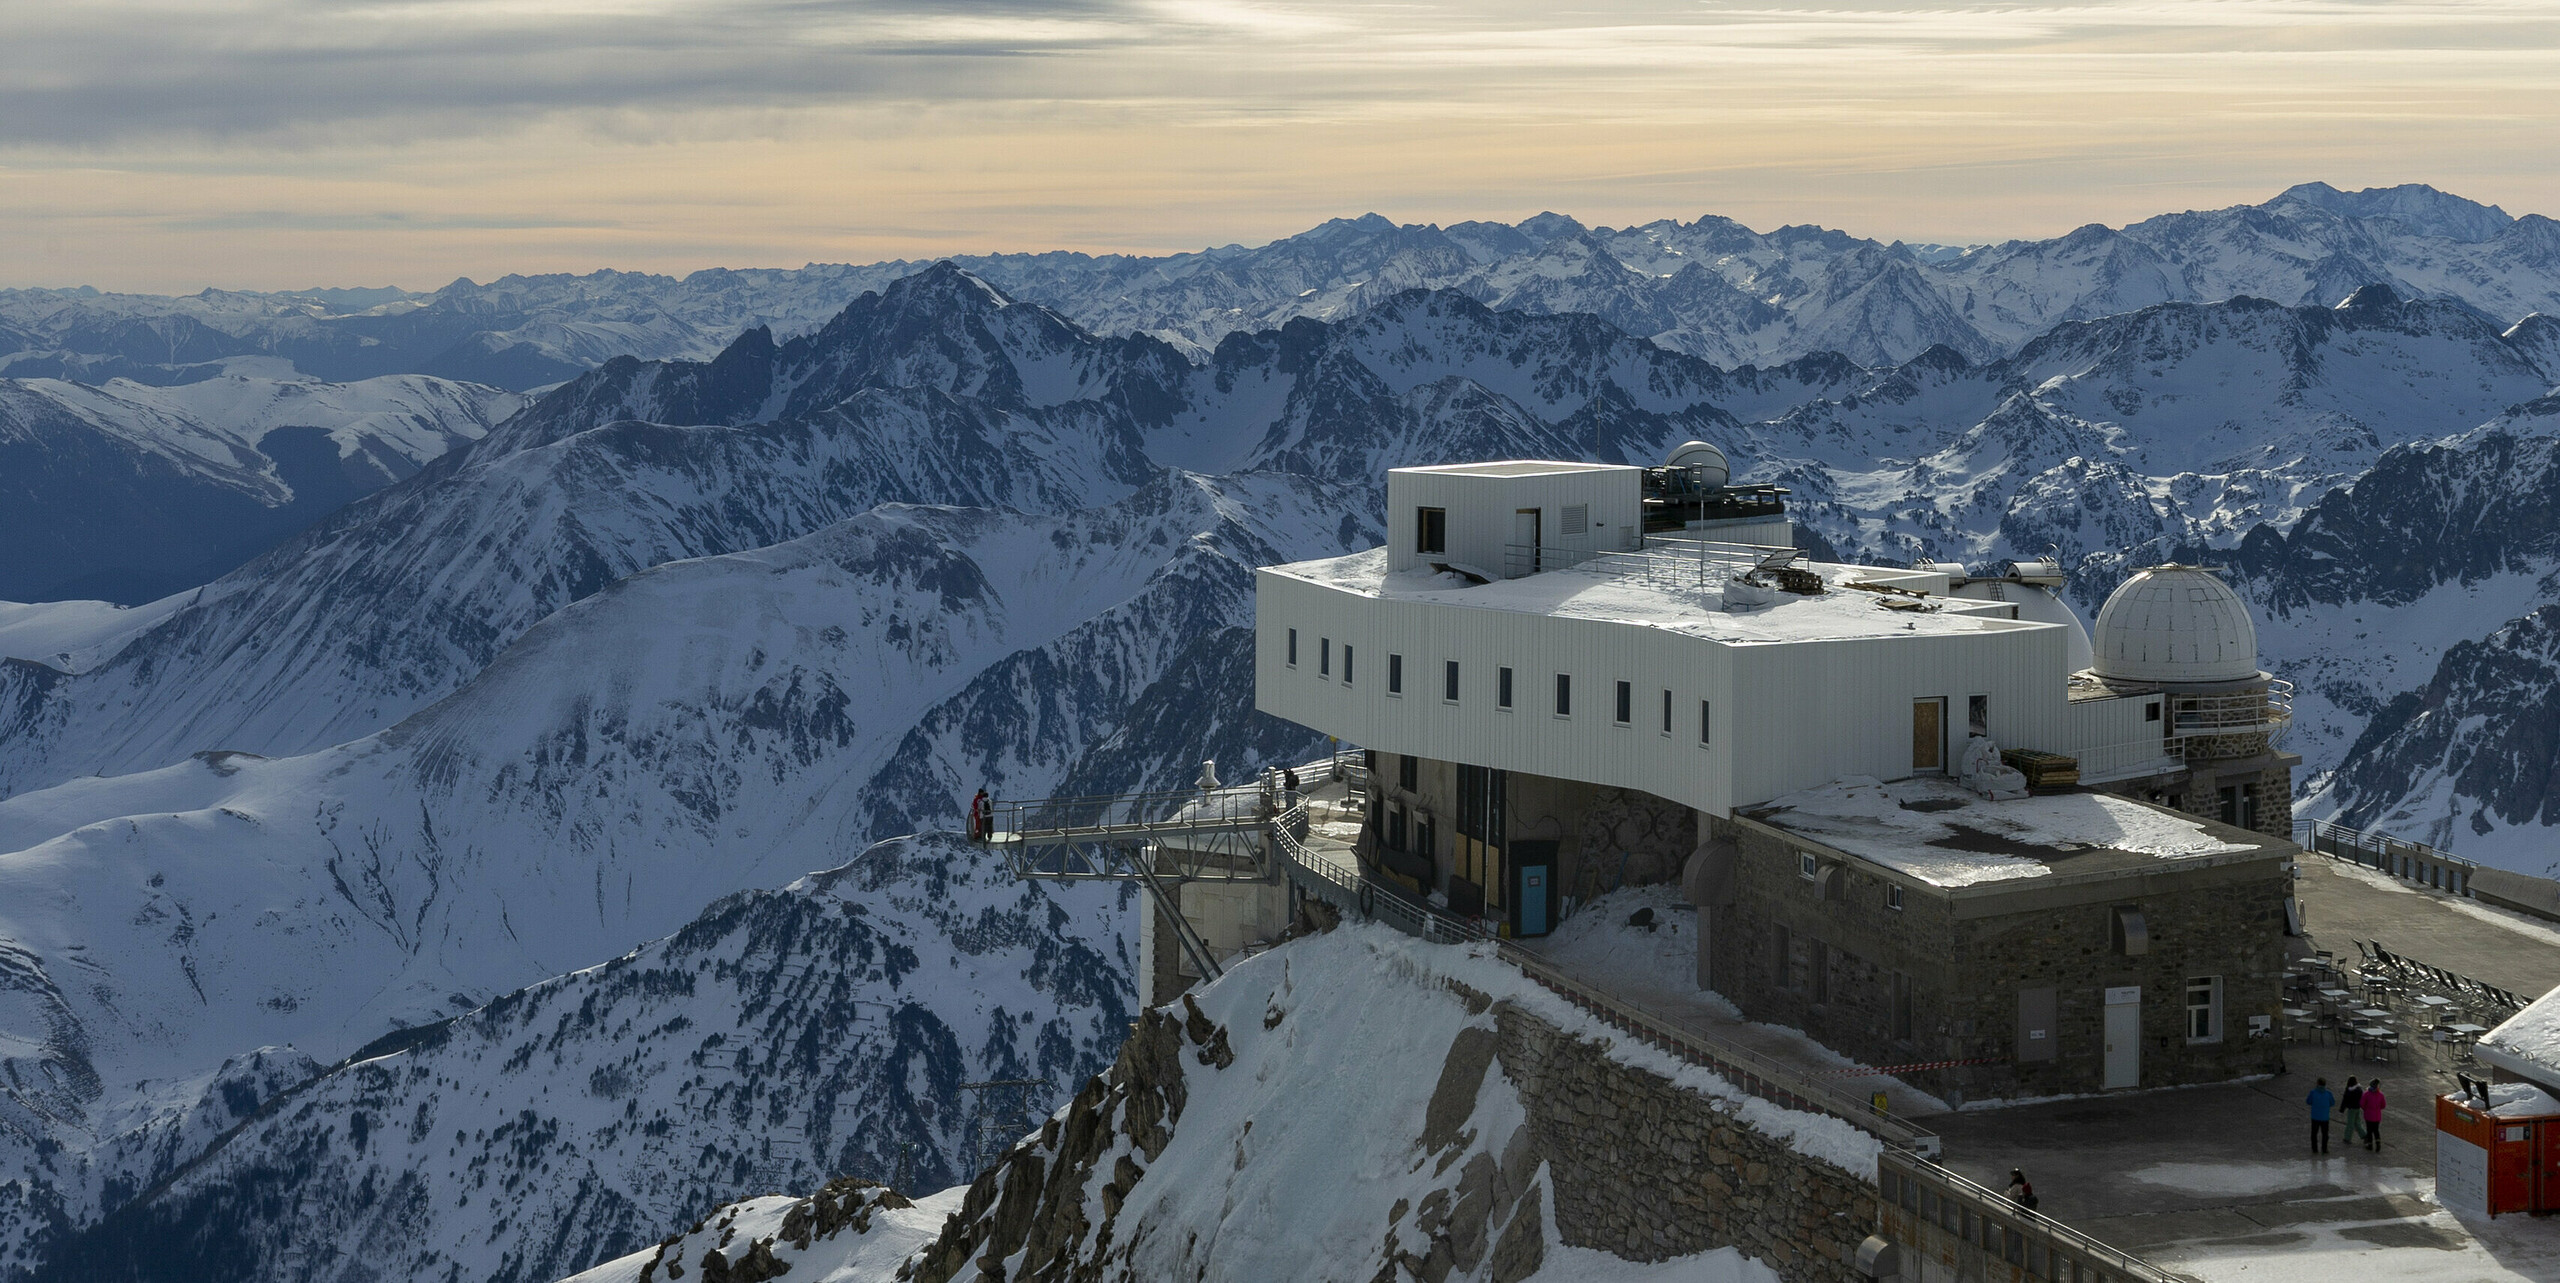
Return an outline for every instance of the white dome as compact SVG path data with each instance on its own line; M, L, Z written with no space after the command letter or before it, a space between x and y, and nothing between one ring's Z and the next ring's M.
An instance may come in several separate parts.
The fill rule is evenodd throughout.
M2066 671L2077 672L2090 668L2095 660L2089 633L2072 608L2049 589L2039 586L2012 584L1996 580L1972 580L1954 589L1948 595L1974 601L1998 601L2010 604L2019 620L2059 625L2064 628Z
M2093 646L2089 633L2070 606L2049 590L2038 587L2024 587L2015 592L2012 597L2019 619L2063 625L2066 629L2065 638L2067 671L2075 672L2089 667L2095 662Z
M1692 439L1672 451L1666 461L1668 466L1698 470L1700 483L1709 488L1722 488L1730 481L1730 467L1726 455L1714 445Z
M2230 587L2205 568L2170 564L2143 569L2114 591L2097 614L2093 671L2101 678L2123 681L2192 684L2247 680L2259 674L2254 625L2247 609Z

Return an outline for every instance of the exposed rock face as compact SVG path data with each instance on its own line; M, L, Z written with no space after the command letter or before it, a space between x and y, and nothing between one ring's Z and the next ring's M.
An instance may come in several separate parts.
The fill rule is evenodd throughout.
M1285 1257L1299 1276L1406 1281L1564 1279L1602 1255L1659 1262L1727 1251L1764 1263L1782 1280L1849 1281L1854 1245L1867 1233L1872 1174L1814 1154L1763 1102L1711 1095L1613 1056L1610 1041L1431 969L1432 957L1372 926L1305 939L1249 961L1179 1007L1144 1012L1115 1065L972 1185L940 1237L898 1274L912 1283L1242 1277ZM1507 967L1451 953L1498 986L1526 983ZM1285 1094L1313 1077L1327 1080L1322 1092Z

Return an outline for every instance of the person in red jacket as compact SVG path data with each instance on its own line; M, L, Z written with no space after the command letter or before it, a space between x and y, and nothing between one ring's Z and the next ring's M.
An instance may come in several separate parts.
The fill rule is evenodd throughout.
M992 805L987 791L982 786L969 804L969 833L971 841L984 842L991 836L992 816Z
M2378 1151L2380 1147L2379 1126L2386 1103L2379 1078L2367 1084L2359 1103L2365 1126L2365 1145L2368 1150Z

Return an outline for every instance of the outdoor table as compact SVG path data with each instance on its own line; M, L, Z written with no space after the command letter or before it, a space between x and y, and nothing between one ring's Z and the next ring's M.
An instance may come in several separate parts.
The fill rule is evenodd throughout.
M2342 1002L2351 997L2350 992L2344 989L2331 987L2318 990L2322 997L2332 1002Z
M2313 1014L2309 1009L2288 1007L2281 1010L2285 1016L2297 1020L2309 1018Z
M2415 1001L2430 1008L2442 1008L2454 1005L2453 999L2447 997L2431 994L2417 996Z
M2366 1008L2357 1010L2354 1014L2368 1021L2380 1022L2388 1020L2391 1014L2387 1009L2377 1008Z

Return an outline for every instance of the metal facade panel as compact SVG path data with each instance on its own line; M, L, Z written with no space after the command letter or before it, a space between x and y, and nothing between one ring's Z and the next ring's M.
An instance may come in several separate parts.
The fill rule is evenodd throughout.
M1990 736L2003 745L2037 747L2065 742L2061 629L2030 626L1956 635L1862 639L1735 647L1736 734L1746 745L1733 787L1745 805L1855 774L1893 780L1911 774L1913 700L1945 697L1951 718L1964 719L1971 695L1987 696ZM1964 723L1958 720L1950 752L1960 749Z
M1718 813L1732 806L1729 772L1733 754L1720 732L1716 744L1702 749L1684 717L1666 738L1658 728L1659 690L1673 689L1676 709L1692 709L1701 697L1722 704L1730 670L1721 647L1692 638L1611 623L1369 598L1266 573L1258 577L1257 708L1363 747L1561 778L1631 787ZM1356 646L1360 658L1353 685L1317 676L1314 656L1321 640ZM1637 718L1628 726L1614 723L1611 693L1618 679L1638 685ZM1560 719L1550 712L1554 678L1560 671L1573 677L1573 712ZM1515 671L1515 705L1508 712L1495 707L1495 671L1506 664ZM1461 699L1453 706L1442 700L1442 665L1452 659L1461 665ZM1384 688L1388 654L1402 654L1405 693L1391 698ZM1301 632L1301 665L1285 665L1285 629Z
M1581 549L1617 549L1636 534L1641 518L1641 470L1630 467L1599 467L1565 464L1569 471L1533 472L1518 476L1411 469L1391 469L1388 478L1389 559L1391 570L1412 570L1426 560L1445 559L1498 575L1504 571L1514 515L1523 508L1542 512L1542 546ZM1439 559L1418 555L1416 513L1423 507L1438 507L1447 513L1446 551ZM1587 507L1589 525L1582 534L1564 535L1563 508L1574 505Z
M2055 626L2005 623L1967 634L1736 645L1626 623L1372 597L1267 572L1258 575L1257 707L1362 747L1561 778L1636 788L1715 814L1852 775L1894 779L1910 774L1912 700L1944 697L1951 723L1950 755L1960 750L1971 696L1987 699L1988 732L2002 746L2076 751L2082 719L2067 702L2063 631ZM1559 719L1550 712L1554 678L1560 671L1573 676L1573 714ZM1495 671L1506 664L1514 669L1515 705L1507 713L1494 706ZM1461 698L1454 708L1441 700L1442 664L1454 658L1461 666ZM1633 724L1615 725L1613 683L1635 685ZM1714 742L1702 749L1697 741L1697 704L1703 698L1714 705ZM1403 655L1404 693L1390 698L1385 688L1389 654ZM1329 640L1337 660L1331 681L1317 676L1316 654ZM1660 733L1660 690L1673 690L1673 732ZM1340 647L1356 647L1355 682L1341 682ZM1299 630L1301 665L1285 666L1286 629Z

